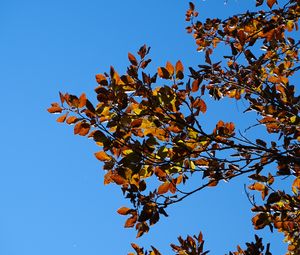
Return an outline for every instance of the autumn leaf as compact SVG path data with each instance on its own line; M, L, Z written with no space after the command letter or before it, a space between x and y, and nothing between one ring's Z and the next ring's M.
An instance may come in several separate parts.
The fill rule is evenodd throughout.
M174 66L168 61L166 64L166 69L168 72L171 77L174 73Z
M97 73L96 78L97 83L98 83L104 86L108 85L108 82L106 78L103 74L98 74Z
M50 108L49 108L46 110L50 113L54 113L58 114L56 113L61 113L63 109L60 107L58 103L52 103Z
M67 118L66 123L69 124L73 124L77 122L78 120L79 119L75 116L71 116Z
M138 62L134 55L130 53L128 53L128 58L130 62L133 66L137 66L138 64Z
M159 186L158 189L157 193L160 194L160 195L168 192L170 185L170 183L169 182L165 182Z
M81 94L81 96L79 97L79 101L78 108L81 108L85 106L86 104L87 99L85 93Z
M58 117L56 121L60 123L63 123L65 121L68 114L69 113L67 113L63 115L59 117Z
M107 152L102 151L100 151L94 154L97 159L101 161L105 161L103 162L111 160L111 157L110 156L105 153Z
M126 220L124 227L126 228L130 228L134 226L137 221L137 216L136 214Z
M170 79L170 75L169 71L165 68L163 67L159 67L158 70L158 74L160 78L166 79Z
M267 0L267 4L269 8L273 8L272 7L276 2L277 4L277 0Z
M298 195L298 191L300 190L300 178L296 178L293 183L292 186L292 190L294 194Z
M86 122L78 122L74 127L74 134L77 134L83 136L87 135L90 129L90 124Z
M133 128L140 127L143 121L142 119L136 119L132 121L131 124L131 125Z
M200 86L199 81L198 79L197 79L193 81L192 86L192 90L191 88L192 92L197 92L199 89L199 84Z
M118 209L117 212L122 215L128 215L130 213L131 209L126 207L122 207Z

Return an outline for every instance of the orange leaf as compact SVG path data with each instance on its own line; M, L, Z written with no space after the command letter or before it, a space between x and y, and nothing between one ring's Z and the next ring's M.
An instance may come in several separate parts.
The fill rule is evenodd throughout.
M65 101L65 98L63 94L60 92L59 93L61 103L62 105Z
M214 181L210 181L210 184L209 182L208 187L212 187L217 186L218 182L217 180L212 180Z
M68 124L73 124L78 121L77 117L73 116L72 116L68 117L68 118L66 122Z
M126 207L122 207L118 209L117 212L122 215L126 215L130 213L131 209Z
M134 55L130 53L128 53L128 58L131 63L133 66L137 66L138 64L138 62Z
M117 174L113 174L110 176L111 180L112 180L118 185L122 185L128 183L123 177Z
M60 107L58 103L52 103L50 108L49 108L46 110L50 113L61 113L63 109Z
M175 67L176 77L177 79L181 79L180 80L184 78L184 73L183 75L184 68L182 63L179 59L179 62L178 60Z
M74 127L74 134L77 134L83 136L87 135L90 129L90 125L88 123L84 122L78 122Z
M78 107L81 108L85 106L86 105L86 101L87 101L85 93L84 93L80 96L79 100L79 104Z
M179 59L179 62L178 60L175 67L176 73L179 71L183 72L184 70L184 68L182 63Z
M292 190L294 194L298 194L298 192L300 189L300 178L296 178L293 183L292 186Z
M105 86L105 85L109 85L108 84L106 77L102 74L97 74L96 77L97 84L98 83Z
M104 152L105 151L102 151L98 152L94 154L98 160L103 161L107 161L111 160L111 157Z
M203 114L204 113L207 111L207 107L205 102L201 99L200 100L200 110Z
M168 61L166 64L166 68L168 71L171 77L174 73L174 68L172 64Z
M257 182L254 183L248 187L251 191L252 190L263 191L265 189L265 185L261 183Z
M159 186L158 189L157 193L159 194L163 194L167 192L168 192L170 185L170 183L169 182L165 182Z
M63 123L65 121L68 114L67 112L66 114L59 117L58 117L56 121L60 123Z
M137 215L135 215L131 217L126 220L124 228L125 227L126 228L130 228L134 226L137 220Z
M277 0L267 0L267 6L268 4L269 8L273 8L272 7L276 2L277 4Z
M198 80L194 80L192 84L192 90L191 88L192 92L194 92L198 91L199 87L200 83L199 85L199 80L197 79Z
M177 188L176 190L176 184L174 183L170 183L169 187L169 191L173 194L176 193Z

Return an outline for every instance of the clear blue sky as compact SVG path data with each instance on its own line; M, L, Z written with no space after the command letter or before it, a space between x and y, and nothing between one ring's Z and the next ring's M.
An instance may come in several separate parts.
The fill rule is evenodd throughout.
M248 184L247 179L241 179L230 185L223 185L219 188L206 190L169 209L170 218L161 220L146 236L136 240L134 231L123 228L125 218L116 213L116 209L126 204L119 189L113 186L103 186L103 172L99 163L92 154L99 149L89 140L74 136L72 128L55 122L56 116L49 115L46 110L50 103L58 100L58 91L68 92L77 94L85 92L92 97L95 84L94 75L108 70L111 64L124 73L127 63L127 52L135 52L144 43L152 47L152 68L164 65L167 60L174 62L180 59L186 66L199 64L202 54L196 52L193 40L185 31L185 12L188 6L188 1L154 1L54 0L49 1L27 0L0 1L0 39L1 124L0 185L0 255L73 255L126 254L131 251L130 242L146 245L152 244L167 254L171 254L168 244L176 241L177 235L195 234L202 230L206 243L206 247L212 250L212 254L222 254L235 249L236 245L253 239L254 232L250 223L252 215L249 211L250 205L243 191L244 183ZM200 17L223 17L252 8L256 5L254 0L229 0L226 6L222 0L198 1ZM270 238L274 254L282 254L283 246L280 236ZM230 110L226 113L218 108L216 112L230 118Z

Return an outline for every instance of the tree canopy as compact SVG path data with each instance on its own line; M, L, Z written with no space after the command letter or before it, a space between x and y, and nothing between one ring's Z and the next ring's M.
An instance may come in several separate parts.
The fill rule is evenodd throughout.
M95 153L95 157L102 162L105 171L104 184L114 183L119 186L131 207L120 207L118 213L126 217L125 227L136 229L138 238L149 231L152 225L157 224L161 216L168 216L168 207L175 204L204 189L217 186L221 181L229 182L238 176L245 175L253 182L246 189L254 215L252 221L254 229L269 227L271 231L282 232L288 245L287 254L300 254L300 118L299 114L300 98L296 93L297 72L299 71L299 47L300 41L295 38L300 12L300 0L281 1L271 0L256 0L257 11L238 14L223 20L216 18L207 19L203 22L199 21L195 6L191 1L186 12L187 32L195 39L196 51L203 51L205 62L193 67L187 67L179 60L174 63L167 61L165 65L157 68L157 72L149 74L146 67L150 64L150 47L143 45L136 54L128 53L129 65L125 74L119 74L112 66L108 72L96 75L97 86L95 90L98 100L94 103L83 94L77 96L66 93L60 93L60 103L52 103L48 112L62 114L57 118L57 122L74 125L74 134L91 138L99 147L99 151ZM248 123L248 129L258 127L265 130L266 134L257 132L254 139L241 130L238 123L215 120L215 127L211 130L201 120L202 115L206 114L209 100L215 102L226 98L233 101L242 100L245 106L243 115L256 112L256 123ZM175 254L207 254L202 233L196 236L178 237L179 244L171 246ZM247 243L245 249L238 246L236 251L228 254L271 254L270 245L263 245L261 237L255 236L255 242ZM136 255L148 254L155 255L161 254L155 247L148 251L132 243ZM288 178L290 185L288 190L281 183L283 178ZM191 179L197 179L198 185L195 189L189 185ZM227 54L221 58L217 57L215 52L220 49Z

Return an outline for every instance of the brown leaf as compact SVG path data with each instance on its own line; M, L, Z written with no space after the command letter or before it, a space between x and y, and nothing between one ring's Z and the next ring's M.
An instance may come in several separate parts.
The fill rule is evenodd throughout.
M168 79L170 78L170 74L167 69L163 67L159 67L158 69L158 73L159 77L163 78L164 79Z
M200 83L199 85L199 80L197 79L195 80L194 80L192 84L192 88L191 91L194 92L198 91L199 87Z
M136 119L131 122L131 127L136 128L136 127L140 127L142 123L143 120L141 119Z
M130 53L128 53L128 58L130 62L133 66L137 66L138 64L138 62L134 55Z

